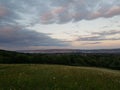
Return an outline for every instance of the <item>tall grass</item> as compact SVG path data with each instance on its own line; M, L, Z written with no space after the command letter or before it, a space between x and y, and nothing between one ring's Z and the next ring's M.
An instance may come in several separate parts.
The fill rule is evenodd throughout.
M25 64L13 64L5 65L1 64L0 67L0 90L120 90L120 71L110 70L106 69L92 68L67 66L51 65Z

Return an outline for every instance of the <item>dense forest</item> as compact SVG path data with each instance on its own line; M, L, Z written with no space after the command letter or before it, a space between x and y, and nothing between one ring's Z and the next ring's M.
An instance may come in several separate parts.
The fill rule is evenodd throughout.
M28 54L9 51L0 50L0 63L3 64L27 64L25 63L30 64L56 64L63 65L80 66L85 66L100 67L107 68L116 69L120 70L120 54L99 54L101 53L93 54L80 53L76 53L60 54L55 53L57 54Z

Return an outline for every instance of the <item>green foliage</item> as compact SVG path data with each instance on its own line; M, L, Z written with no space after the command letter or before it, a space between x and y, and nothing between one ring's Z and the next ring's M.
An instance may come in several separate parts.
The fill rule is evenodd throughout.
M87 66L98 67L102 67L114 69L120 69L120 54L77 54L79 53L75 54L26 54L14 52L6 51L2 51L1 49L0 54L0 63L4 64L7 63L9 64L14 63L22 63L20 64L25 63L26 63L30 64L28 63L39 64L53 64L66 65L81 66Z

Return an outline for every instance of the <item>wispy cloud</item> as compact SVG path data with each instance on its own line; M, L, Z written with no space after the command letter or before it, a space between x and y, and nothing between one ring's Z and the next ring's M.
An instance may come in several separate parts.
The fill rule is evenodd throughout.
M113 30L109 31L105 31L99 32L94 32L87 36L79 36L76 41L98 41L111 40L120 40L120 37L111 37L111 38L108 36L112 36L117 34L120 35L120 30Z
M86 42L82 43L82 45L92 45L101 44L103 42Z

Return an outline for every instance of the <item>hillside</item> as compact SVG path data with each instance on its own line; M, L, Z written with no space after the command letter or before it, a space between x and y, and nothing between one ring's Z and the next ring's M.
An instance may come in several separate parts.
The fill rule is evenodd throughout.
M1 50L0 53L0 63L3 64L26 64L24 63L29 64L55 64L62 65L79 66L96 67L102 67L107 68L116 69L120 70L120 54L106 54L100 53L94 54L96 53L89 54L91 53L66 53L58 54L60 53L56 54L36 54L20 53L8 51L5 51Z
M119 90L120 88L120 71L111 70L105 69L93 68L79 67L67 66L49 65L45 65L23 64L25 65L20 64L14 65L15 64L7 65L7 64L5 65L1 64L0 67L0 90Z

